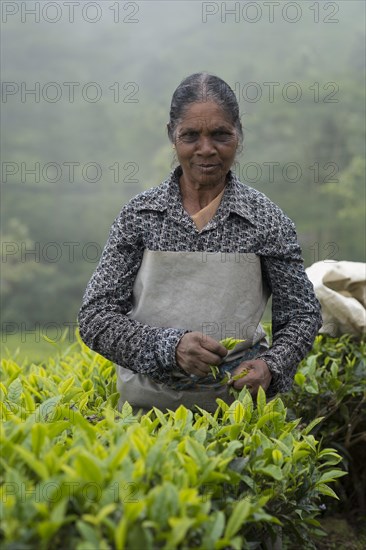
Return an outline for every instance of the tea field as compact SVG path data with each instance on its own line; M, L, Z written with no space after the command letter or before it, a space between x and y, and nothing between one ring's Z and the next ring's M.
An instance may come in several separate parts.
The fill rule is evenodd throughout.
M80 340L69 346L65 345L45 359L32 362L19 356L4 358L1 365L1 517L0 542L3 550L60 549L99 550L244 549L346 548L357 550L366 547L361 518L365 512L366 384L365 343L345 336L339 339L318 336L312 351L300 366L292 392L267 402L264 392L260 392L255 402L244 389L230 407L220 400L214 415L198 409L194 413L181 406L177 411L164 413L155 408L144 415L134 415L128 403L119 412L114 365L88 349ZM335 514L339 516L349 529L348 537L342 534L330 535Z

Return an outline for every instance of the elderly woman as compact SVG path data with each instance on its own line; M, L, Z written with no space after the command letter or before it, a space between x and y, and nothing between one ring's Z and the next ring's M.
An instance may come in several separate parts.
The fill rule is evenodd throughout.
M162 184L139 194L123 207L113 225L99 264L88 285L79 315L80 335L89 347L116 363L121 406L126 400L137 410L147 410L153 407L175 410L181 403L192 410L196 405L208 411L215 410L218 396L229 404L233 399L229 385L221 382L225 372L244 375L233 383L237 390L246 385L254 396L261 385L269 397L290 388L297 365L310 349L321 322L320 308L305 272L293 223L280 209L263 194L240 182L231 169L243 136L236 96L228 85L218 77L203 72L186 77L174 92L171 105L168 134L180 164ZM272 293L272 343L270 348L260 323L268 298ZM243 340L229 352L219 341L227 337ZM211 365L219 366L216 378L211 373Z

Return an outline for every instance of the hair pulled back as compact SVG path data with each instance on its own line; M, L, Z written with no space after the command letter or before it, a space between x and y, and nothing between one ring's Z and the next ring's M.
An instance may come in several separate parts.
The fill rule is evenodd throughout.
M176 129L186 110L190 104L197 103L201 103L210 101L215 103L223 109L231 120L233 125L237 130L239 141L243 141L243 132L239 112L239 106L235 95L233 91L225 81L218 77L204 72L195 73L185 78L179 85L173 94L170 109L170 119L167 127L170 141L174 142Z

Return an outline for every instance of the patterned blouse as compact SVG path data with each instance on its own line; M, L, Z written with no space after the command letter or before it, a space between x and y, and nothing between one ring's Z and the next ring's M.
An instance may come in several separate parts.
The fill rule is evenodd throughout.
M165 251L201 251L205 253L254 253L260 257L263 279L272 294L272 346L258 355L267 364L272 374L271 393L290 390L298 364L310 349L321 323L320 306L315 296L313 287L305 272L293 222L270 200L262 193L244 184L230 171L222 200L216 214L202 230L198 231L190 216L183 208L179 184L182 171L179 165L162 184L139 194L128 202L114 221L99 263L86 289L78 319L81 338L89 347L107 358L132 370L152 377L155 381L169 383L172 368L177 368L175 354L176 348L186 329L152 327L131 319L125 315L132 309L132 289L145 249Z

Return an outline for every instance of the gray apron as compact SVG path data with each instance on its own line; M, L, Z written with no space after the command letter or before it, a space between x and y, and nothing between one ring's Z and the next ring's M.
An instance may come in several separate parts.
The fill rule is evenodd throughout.
M252 253L222 253L157 251L145 250L140 268L133 287L133 306L127 317L150 326L198 331L219 341L227 337L246 340L228 353L223 362L228 363L245 355L256 343L261 342L264 348L268 348L264 331L260 323L269 295L267 288L263 285L260 258ZM145 412L153 407L175 410L182 404L191 410L196 405L210 412L217 408L216 398L220 398L230 404L234 399L226 385L213 388L201 388L177 391L170 385L155 382L152 378L129 370L127 365L116 365L117 373L117 387L120 394L119 407L127 400L135 411L141 409ZM187 378L180 370L172 370L172 379Z

